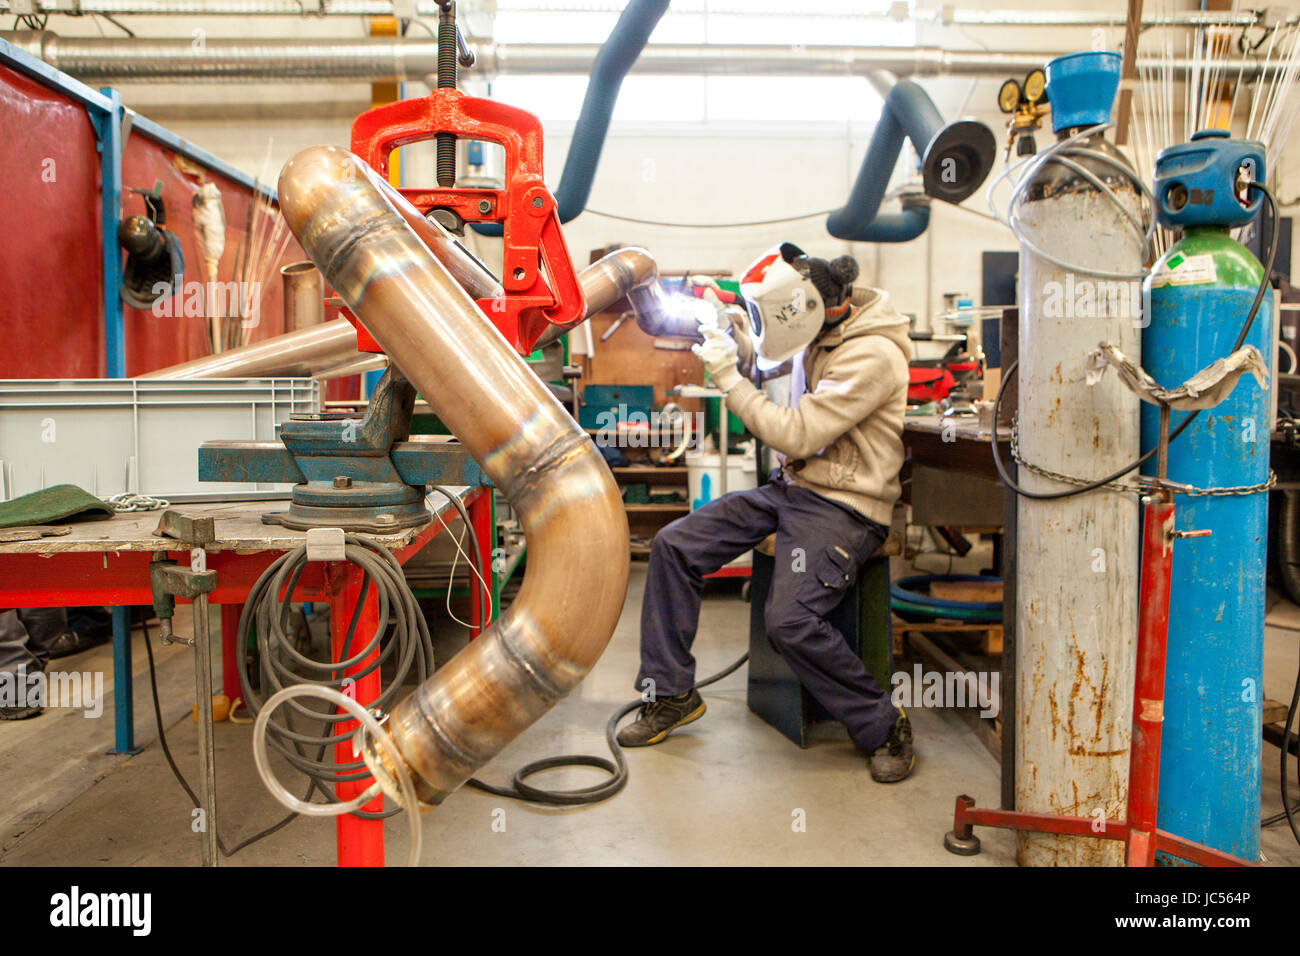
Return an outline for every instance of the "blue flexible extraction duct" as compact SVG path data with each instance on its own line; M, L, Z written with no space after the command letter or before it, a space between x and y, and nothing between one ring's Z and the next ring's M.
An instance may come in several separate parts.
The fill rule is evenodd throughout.
M918 238L929 225L929 200L907 203L899 213L879 214L879 208L905 139L909 139L922 159L925 194L959 204L982 183L992 164L996 147L992 133L982 122L962 121L946 126L931 99L919 85L905 79L894 83L886 97L880 119L846 205L827 219L829 234L843 240L898 243ZM597 55L556 194L559 221L566 224L585 210L622 82L670 4L670 0L630 0ZM472 224L481 235L501 236L500 224Z
M559 184L555 192L560 223L567 223L582 213L586 206L622 82L645 46L651 34L668 8L671 0L630 0L595 58L584 99L569 148ZM484 235L500 236L503 232L499 224L476 224L472 227Z
M919 156L924 156L928 146L944 126L942 118L928 95L920 86L908 80L900 80L892 87L885 100L879 120L846 205L828 216L826 227L831 235L841 240L879 242L907 242L924 233L929 221L929 204L904 208L901 213L879 214L879 209L905 139L910 139Z
M630 0L594 61L591 75L558 187L555 193L560 221L567 224L585 209L623 79L636 61L654 29L668 8L671 0Z

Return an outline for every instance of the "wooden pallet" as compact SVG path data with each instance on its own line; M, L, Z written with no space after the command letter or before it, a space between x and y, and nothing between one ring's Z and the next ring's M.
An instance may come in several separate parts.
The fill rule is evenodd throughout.
M903 635L909 632L967 636L976 634L979 638L979 648L985 656L1000 656L1003 651L1003 628L1001 624L977 623L967 623L947 621L909 622L893 617L892 630L895 656L903 653Z

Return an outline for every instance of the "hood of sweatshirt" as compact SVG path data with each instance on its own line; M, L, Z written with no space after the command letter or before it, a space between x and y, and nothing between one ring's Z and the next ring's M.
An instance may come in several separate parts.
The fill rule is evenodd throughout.
M880 335L888 338L900 348L909 362L913 358L914 352L909 335L909 320L893 307L890 294L886 291L864 287L855 287L851 294L852 311L848 317L823 333L814 343L821 348L832 348L851 338L869 335Z

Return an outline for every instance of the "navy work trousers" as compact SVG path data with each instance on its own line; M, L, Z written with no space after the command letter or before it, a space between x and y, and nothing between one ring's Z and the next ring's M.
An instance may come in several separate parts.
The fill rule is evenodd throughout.
M779 480L754 489L727 494L662 528L653 541L645 588L641 625L641 666L636 689L643 694L650 686L657 697L681 695L695 686L695 660L690 650L698 627L703 579L775 532L775 565L771 588L764 610L768 638L807 689L833 717L844 724L856 746L869 752L884 743L897 718L897 710L844 638L826 619L856 579L861 564L881 545L889 529L808 489Z

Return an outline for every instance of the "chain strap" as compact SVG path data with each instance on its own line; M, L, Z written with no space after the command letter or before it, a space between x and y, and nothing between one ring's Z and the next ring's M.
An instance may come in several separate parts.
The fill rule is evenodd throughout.
M170 503L168 500L147 495L124 492L109 497L106 501L117 513L151 511L169 507Z
M1184 491L1177 491L1174 493L1190 496L1218 496L1249 495L1269 491L1275 487L1278 479L1276 474L1271 468L1266 481L1253 485L1203 489L1192 489Z
M1204 496L1240 496L1268 492L1276 486L1278 479L1276 473L1270 468L1268 479L1264 482L1251 485L1201 489L1189 487L1173 488L1175 494L1191 497ZM1018 417L1013 419L1010 431L1010 444L1012 456L1019 466L1032 473L1058 482L1078 486L1092 485L1094 481L1051 471L1026 461L1021 455L1018 443ZM1115 481L1098 486L1096 490L1103 488L1122 493L1145 494L1149 488L1136 483Z
M1051 471L1028 462L1021 456L1018 443L1018 417L1012 420L1010 436L1011 455L1018 465L1030 472L1062 483L1080 486L1092 485L1093 481ZM1115 481L1099 486L1098 490L1105 488L1116 492L1142 494L1146 490L1133 483Z

